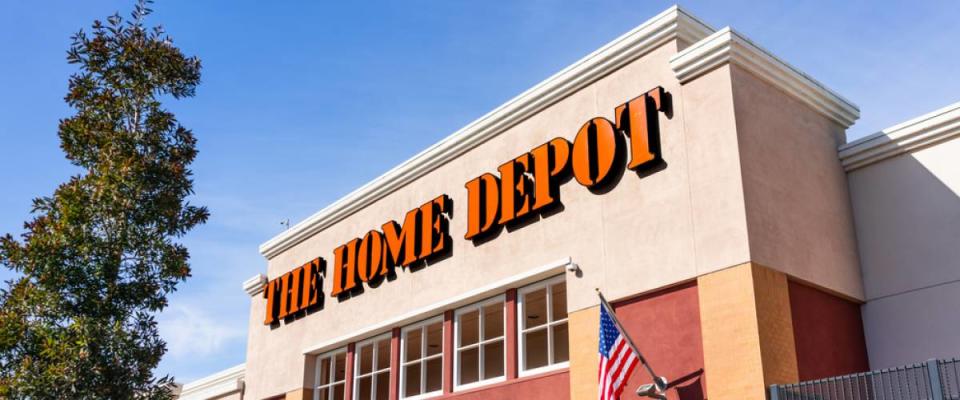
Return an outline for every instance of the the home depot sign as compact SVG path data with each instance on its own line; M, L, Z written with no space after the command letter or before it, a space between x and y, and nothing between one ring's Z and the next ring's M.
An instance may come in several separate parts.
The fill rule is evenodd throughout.
M555 138L498 166L498 174L485 173L467 182L467 230L464 239L479 241L505 226L511 225L560 205L560 186L572 179L593 192L604 192L626 169L641 170L659 164L661 159L658 122L660 113L669 109L668 98L660 86L615 108L614 121L601 117L588 120L577 131L572 142L562 137ZM348 296L364 284L377 282L389 276L397 266L408 267L440 257L452 250L452 241L448 231L451 206L451 198L443 194L406 213L401 223L389 221L357 238L353 238L333 250L331 297ZM267 301L265 324L273 324L323 305L322 283L326 275L326 260L317 258L268 282L263 294Z

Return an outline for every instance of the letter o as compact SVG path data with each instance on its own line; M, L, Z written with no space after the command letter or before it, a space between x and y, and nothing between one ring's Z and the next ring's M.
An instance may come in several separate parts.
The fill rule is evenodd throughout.
M580 184L588 188L594 188L602 183L613 174L614 166L616 162L619 143L616 130L611 122L604 118L598 117L586 122L579 130L574 140L572 151L572 163L574 177Z
M357 267L359 278L364 282L368 282L377 276L383 265L383 238L381 232L374 230L370 230L363 238L360 245L357 263Z

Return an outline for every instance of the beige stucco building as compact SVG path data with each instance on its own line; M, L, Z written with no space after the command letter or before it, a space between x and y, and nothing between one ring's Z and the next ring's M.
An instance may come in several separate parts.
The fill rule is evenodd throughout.
M960 140L960 106L955 105L849 144L844 133L860 116L857 106L730 28L717 29L673 6L260 246L267 269L242 285L251 297L246 364L184 386L181 399L248 399L597 398L599 288L611 302L622 323L657 372L672 382L666 394L671 399L764 399L767 385L814 379L960 354L957 319L939 318L960 306L960 199ZM628 391L651 379L639 369L629 377Z

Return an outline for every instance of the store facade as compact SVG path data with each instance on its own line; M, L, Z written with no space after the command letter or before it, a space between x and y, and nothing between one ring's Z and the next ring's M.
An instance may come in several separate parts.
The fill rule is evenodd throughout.
M243 284L251 299L247 355L240 377L232 370L183 387L182 398L305 399L476 399L555 398L591 399L597 397L599 290L614 304L617 314L657 372L671 381L669 399L763 399L767 385L869 370L867 340L884 340L864 333L861 310L871 297L861 272L860 227L851 199L850 164L837 155L847 129L859 117L858 107L729 28L716 30L674 6L260 246L268 270ZM640 370L629 379L628 389L650 381Z

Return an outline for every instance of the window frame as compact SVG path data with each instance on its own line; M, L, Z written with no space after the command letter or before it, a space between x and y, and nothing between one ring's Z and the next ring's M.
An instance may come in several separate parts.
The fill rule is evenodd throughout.
M388 373L388 378L393 372L390 365L392 360L388 360L388 365L386 369L377 369L376 366L379 358L378 349L375 343L385 339L389 341L393 338L390 331L356 342L354 349L354 369L352 378L352 400L359 400L359 383L362 377L371 377L371 394L376 394L376 375L385 371ZM373 358L371 361L371 372L361 376L359 371L361 364L360 358L361 356L361 350L364 346L373 344ZM392 357L392 342L391 340L390 352L386 357Z
M446 356L444 346L445 328L443 313L401 328L400 339L399 387L398 399L413 400L435 397L442 395L444 390L443 385L444 363ZM405 367L415 363L420 364L420 381L421 389L426 389L426 381L427 377L425 365L427 361L438 358L441 360L441 384L440 389L432 392L418 394L418 395L407 397L405 395L406 390ZM410 331L421 330L427 326L440 322L441 330L441 348L439 353L428 356L426 355L427 343L427 335L424 331L421 336L421 356L415 361L410 361L406 360L406 351L407 335Z
M508 353L507 342L508 313L505 293L458 308L454 311L453 330L453 381L454 391L466 390L495 383L506 381L506 374ZM467 384L460 384L460 350L466 348L478 348L478 377L482 376L482 371L485 364L482 345L499 341L503 342L503 375L495 378L483 379ZM481 312L485 307L499 302L502 306L503 326L502 336L492 339L483 339L484 319ZM477 343L464 346L460 346L460 333L461 327L460 318L464 313L479 310L478 333Z
M551 287L561 282L565 283L565 275L560 275L542 280L517 289L517 319L516 323L517 335L517 349L518 377L524 377L561 369L569 367L569 360L558 363L553 363L554 353L554 342L553 327L565 323L568 327L568 340L569 338L569 314L561 320L553 321L553 304ZM526 343L524 333L528 331L534 331L546 328L547 334L547 365L531 369L525 369L526 359ZM535 291L546 288L546 322L542 325L533 328L525 329L524 325L526 320L524 305L525 294Z
M342 347L318 355L315 360L315 368L313 393L312 400L319 400L320 389L328 389L328 393L332 393L332 389L337 385L342 383L345 392L348 373L351 372L346 370L347 358L348 353L346 347ZM341 381L335 381L336 371L336 357L342 353L344 356L344 379ZM321 385L321 362L329 357L330 361L330 374L328 383Z

